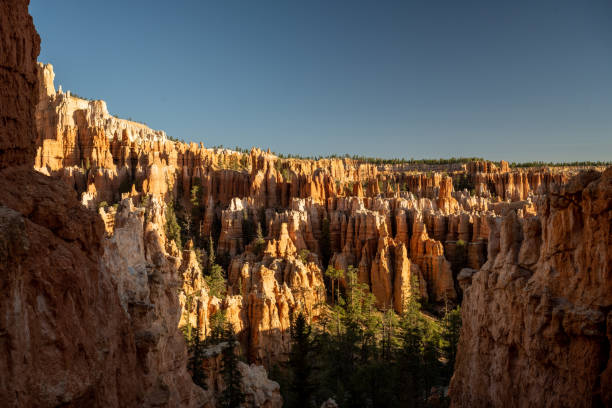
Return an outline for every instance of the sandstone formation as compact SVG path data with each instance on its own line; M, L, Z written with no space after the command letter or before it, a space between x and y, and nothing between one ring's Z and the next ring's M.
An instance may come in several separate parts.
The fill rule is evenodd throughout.
M0 280L5 295L0 303L2 349L0 353L0 400L3 406L16 407L86 406L212 406L211 394L194 385L186 368L187 351L178 324L181 310L177 291L183 280L178 268L180 261L165 252L163 226L164 208L154 196L146 208L136 208L128 197L115 209L101 210L101 216L82 207L74 187L32 170L36 143L35 108L38 96L36 59L40 41L27 11L28 1L8 0L0 4L0 37L3 51L0 56L0 71L3 86L0 103ZM266 406L280 406L278 389L266 382L265 373L253 367L242 367L247 395L251 398L247 406L257 406L271 398L274 403ZM97 146L87 152L101 167L112 164L104 131L94 130L92 134ZM45 70L40 80L52 85L52 73Z
M455 372L451 385L452 405L456 407L481 406L562 406L583 407L612 405L612 361L610 357L612 294L612 234L612 167L602 174L594 171L580 174L561 187L554 188L538 202L538 214L524 217L521 210L509 209L505 216L490 221L490 234L487 261L479 271L465 269L459 275L464 288L463 323Z
M0 206L2 253L0 267L4 292L0 325L2 336L0 398L5 406L34 406L39 407L65 405L96 406L199 406L204 400L204 394L192 382L182 362L186 359L186 351L171 312L173 301L163 279L148 288L146 295L139 291L130 292L133 282L121 288L117 284L133 265L137 268L139 284L150 283L143 264L143 243L136 243L139 252L128 258L115 254L122 264L104 261L110 243L103 238L103 224L99 217L81 206L73 189L58 181L31 170L34 156L35 134L34 109L37 101L36 68L39 40L27 11L28 1L3 1L2 6L2 58L0 68L3 78L0 164L2 163ZM152 323L144 316L156 309L158 322Z
M245 400L240 406L246 408L248 407L279 408L283 406L283 401L280 391L279 384L268 379L266 371L262 366L253 364L249 365L239 360L238 365L238 369L241 374L241 389L245 396ZM206 373L207 392L212 396L205 406L206 408L219 406L219 402L214 395L220 395L225 386L221 372L223 368L222 352L230 346L227 342L223 342L205 349L204 365Z
M486 260L490 219L500 217L508 208L521 209L525 214L534 212L533 199L567 181L570 171L509 169L508 163L472 162L465 165L432 166L418 165L375 165L348 159L324 159L318 160L284 159L255 148L246 153L223 149L209 149L200 144L169 141L163 132L110 116L104 102L84 100L55 90L52 66L39 64L40 96L37 107L38 151L35 166L39 171L62 179L77 190L84 206L95 210L100 203L115 203L127 196L136 198L150 196L176 203L188 213L195 205L200 207L202 216L192 228L202 237L211 237L218 242L217 252L228 258L228 272L233 259L253 251L248 246L248 228L258 224L268 232L266 254L279 258L295 257L301 250L316 255L316 263L321 272L330 264L345 271L351 265L358 269L360 282L369 284L381 308L392 307L400 313L404 297L411 291L411 282L417 283L422 297L438 303L459 301L461 295L457 275L463 267L480 268ZM197 203L192 200L194 189L198 189ZM287 242L296 249L287 252Z
M35 30L31 16L27 13L28 0L4 1L0 4L0 42L2 49L0 57L0 81L2 88L0 95L0 169L22 165L31 166L33 162L34 144L36 137L34 122L34 105L37 99L37 74L36 59L40 50L40 39Z
M463 329L451 391L453 406L569 406L612 405L612 364L609 354L612 339L610 227L612 169L582 173L572 168L511 169L506 161L443 165L410 164L380 165L347 158L313 159L283 158L256 148L246 152L170 140L163 131L110 115L104 101L87 100L55 88L53 66L35 63L40 44L24 0L4 0L0 5L0 76L3 86L0 96L0 279L5 295L0 302L0 369L0 401L7 406L215 406L215 393L222 390L220 352L227 344L209 348L205 362L208 391L195 386L187 369L188 354L181 329L199 326L202 338L210 336L213 318L222 312L239 337L237 346L251 364L239 363L247 406L281 407L278 385L267 378L265 368L285 359L290 348L289 328L296 313L303 312L310 322L318 321L329 295L324 272L329 265L344 271L354 266L360 282L368 285L380 309L402 313L407 298L414 294L436 306L463 301ZM219 299L205 281L202 265L215 254L227 277L227 295ZM166 229L175 213L187 239L180 243ZM202 243L208 239L216 244L212 254Z
M369 286L380 309L392 308L400 314L407 298L416 291L421 298L437 305L460 302L464 291L487 268L501 239L498 226L507 213L513 213L537 235L536 208L542 197L553 195L579 169L511 169L507 163L476 162L460 165L376 165L348 159L285 159L253 147L249 153L171 141L162 132L110 116L103 101L88 101L55 90L51 65L38 65L41 94L36 111L38 135L35 169L64 181L75 190L84 206L94 210L105 204L100 211L109 241L121 241L126 217L154 217L148 221L141 220L143 243L116 245L117 265L127 260L131 274L114 274L122 304L136 300L151 304L151 289L146 286L152 263L167 270L179 287L179 326L199 325L205 338L210 332L210 318L222 311L237 333L249 362L268 366L285 358L289 349L288 327L295 312L303 311L311 321L316 321L327 295L323 273L328 264L345 271L351 266L357 269L358 279ZM165 203L172 202L194 235L215 240L228 280L228 295L223 299L210 296L192 243L182 250L165 236ZM261 245L253 243L256 225L264 232ZM151 203L142 211L125 200ZM528 248L535 249L539 241L532 237ZM170 298L160 301L172 309ZM198 252L207 257L200 241ZM147 250L147 238L156 246ZM144 255L137 255L140 247L145 247Z

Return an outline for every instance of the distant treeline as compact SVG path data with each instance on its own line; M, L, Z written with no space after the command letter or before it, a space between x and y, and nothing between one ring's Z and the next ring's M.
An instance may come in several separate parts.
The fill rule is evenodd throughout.
M512 168L521 167L519 168L538 167L573 167L596 166L600 167L603 166L612 166L612 161L586 161L564 162L551 162L534 161L530 162L526 162L520 163L513 162L508 165Z
M458 157L431 159L383 158L344 154L345 155L332 154L328 155L304 156L297 154L284 154L271 151L271 153L282 159L289 159L312 160L316 161L324 159L349 159L357 162L378 165L443 165L464 164L475 161L484 161L491 162L498 166L502 165L500 161L490 161L480 157ZM512 168L546 167L557 167L612 166L612 161L586 161L564 162L554 162L532 161L530 162L512 162L508 164ZM228 149L245 154L249 154L251 149L236 146L232 148L220 144L209 147L212 149ZM185 141L168 135L168 139L172 141L186 143ZM134 121L140 123L145 122Z
M400 165L404 164L413 165L417 164L436 165L461 164L473 161L485 161L485 159L477 157L459 157L431 159L381 158L347 154L341 155L336 154L309 156L305 156L297 154L287 154L271 151L271 153L282 159L318 160L327 159L349 159L360 162L381 165ZM209 147L212 149L223 149L227 148L242 153L250 154L250 149L244 148L237 146L230 148L221 144Z
M147 126L149 126L146 122L142 121L136 120L130 117L123 117L117 114L111 114L111 116L113 116L118 119L121 119L126 120L132 122L138 123ZM174 139L171 139L168 135L168 139L172 140Z
M347 154L343 155L334 154L323 156L305 156L289 154L285 155L281 154L277 154L278 157L283 158L291 158L311 160L330 159L350 159L358 162L379 165L418 165L422 164L429 165L439 165L462 164L474 161L484 161L484 158L473 157L445 158L431 159L381 158Z
M81 96L75 92L69 90L65 92L70 92L70 96L73 97L84 100L91 101L95 101L95 99L93 99Z
M174 142L179 142L185 144L187 144L187 142L186 142L182 139L177 138L170 135L167 135L167 139Z

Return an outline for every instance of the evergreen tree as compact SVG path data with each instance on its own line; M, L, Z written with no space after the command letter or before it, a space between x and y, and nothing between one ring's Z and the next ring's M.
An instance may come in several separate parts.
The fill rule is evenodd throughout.
M210 333L207 339L207 342L214 345L224 341L226 331L228 323L227 324L226 311L224 310L219 310L210 316Z
M426 334L424 320L420 311L421 307L418 301L418 281L413 277L409 298L405 300L401 322L402 333L401 336L401 346L398 352L397 358L399 370L401 377L399 382L404 384L401 401L408 406L421 406L424 399L424 393L425 383L423 373L425 364L424 361L424 341Z
M411 406L420 406L419 402L423 400L423 395L424 384L422 375L423 371L423 344L424 332L420 318L415 320L405 315L402 320L402 326L401 347L398 351L398 364L401 375L400 383L403 383L402 402Z
M314 347L311 337L311 328L302 312L300 312L291 326L291 335L292 343L288 363L292 375L290 387L291 398L287 406L304 408L312 405L311 397L316 387L313 381L312 375L314 367L312 362Z
M201 340L201 334L199 321L195 328L189 347L190 356L188 362L188 368L192 375L193 382L197 385L204 389L207 389L206 378L206 374L203 366L205 342Z
M461 325L461 309L459 305L455 309L447 310L443 320L443 326L442 335L443 345L442 349L447 360L446 378L450 379L455 365L457 347L459 342Z
M236 342L236 337L230 325L225 332L225 339L228 343L227 347L223 349L222 355L223 367L221 371L224 380L225 386L220 399L220 406L226 408L234 408L239 407L241 403L245 401L245 396L241 389L241 380L242 376L238 368L238 359L234 349Z
M208 258L205 273L205 275L209 275L211 274L213 265L215 265L215 255L214 242L212 236L209 236L208 241L209 246L208 251Z
M423 369L422 373L423 389L425 400L429 397L432 386L442 383L442 366L440 362L441 351L439 346L440 344L440 336L438 331L438 327L425 321L425 335L422 342L423 346L422 357Z
M169 240L173 240L176 244L179 249L183 248L182 247L181 238L180 227L178 223L172 202L166 203L166 223L165 227L166 231L166 236Z
M339 406L362 407L425 407L432 386L446 386L452 373L450 364L445 367L443 363L445 356L449 361L454 357L450 354L457 341L460 322L449 312L441 325L434 316L422 314L419 299L418 282L414 279L411 286L411 292L404 300L405 304L400 319L391 310L381 311L376 308L376 302L367 284L359 282L356 268L349 266L346 272L337 270L330 265L326 273L333 286L332 300L335 304L328 305L312 332L305 330L311 336L301 336L301 341L296 341L302 327L297 318L292 327L292 348L286 372L282 376L287 382L281 381L283 393L289 407L313 403L316 407L332 395ZM311 393L297 391L316 383ZM312 339L313 352L303 350L309 349L305 337ZM340 291L340 278L344 278L345 287ZM305 394L311 397L297 397Z
M202 200L202 190L200 178L194 178L192 187L190 193L191 212L190 214L185 211L185 223L190 232L190 235L194 240L197 245L201 245L201 241L200 232L198 227L202 219L203 209L201 204Z
M219 298L223 298L226 293L226 280L225 280L222 267L216 264L213 264L210 271L211 273L204 278L209 288L209 293L211 296L215 296Z
M399 322L397 316L391 308L384 313L382 321L381 349L381 359L384 361L391 361L393 358L393 351L398 346L398 342L396 338Z
M259 221L257 224L255 237L254 242L254 250L256 255L259 255L265 248L265 238L264 240L261 224Z
M339 300L339 281L344 275L344 270L334 268L332 265L328 265L325 275L330 278L332 286L332 306ZM334 298L335 286L338 283L338 291L336 294L336 301L335 303Z
M245 246L251 243L255 239L256 235L256 225L254 221L249 217L248 211L244 208L243 213L242 230L243 242Z
M204 272L204 279L208 286L210 295L222 298L225 296L227 287L223 269L220 265L216 264L216 260L213 241L212 237L209 237L209 247L208 258Z

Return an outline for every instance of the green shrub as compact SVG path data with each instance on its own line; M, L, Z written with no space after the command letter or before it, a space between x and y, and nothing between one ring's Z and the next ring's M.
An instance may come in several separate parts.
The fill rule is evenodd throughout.
M179 225L177 221L176 215L174 210L174 206L171 202L166 204L166 221L165 230L167 239L174 241L180 251L182 247L181 238L181 230Z

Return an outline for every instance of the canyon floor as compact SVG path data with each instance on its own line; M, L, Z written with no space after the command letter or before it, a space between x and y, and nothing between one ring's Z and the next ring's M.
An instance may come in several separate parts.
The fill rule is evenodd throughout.
M359 327L347 371L359 369L358 361L381 363L380 371L369 371L363 396L335 387L309 391L316 406L527 406L572 407L612 406L612 166L571 166L512 167L506 162L460 159L441 161L392 161L343 158L306 159L282 156L256 148L234 150L172 140L162 131L110 115L104 101L84 99L55 88L53 66L36 62L40 43L24 0L1 2L0 111L0 278L4 295L0 300L0 402L11 407L89 406L212 407L227 402L228 362L237 355L239 406L273 407L294 404L287 362L296 362L300 344L313 362L309 340L299 344L295 320L301 315L311 335L334 344L352 333L351 323ZM420 360L384 354L404 352L411 339L420 341L414 349ZM450 331L452 310L461 311L454 341ZM417 383L418 374L427 377L433 363L437 375ZM427 360L429 347L438 354ZM385 385L385 374L396 383ZM416 372L404 371L414 362Z

